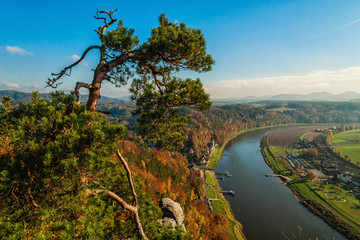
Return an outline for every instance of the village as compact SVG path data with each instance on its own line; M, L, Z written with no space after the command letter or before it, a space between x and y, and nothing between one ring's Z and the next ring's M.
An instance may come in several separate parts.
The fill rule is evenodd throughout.
M330 131L334 131L338 128L334 127L324 130L318 128L314 130L316 138L306 138L300 139L300 141L283 149L283 153L276 157L276 161L281 161L291 171L284 175L296 175L299 177L310 181L319 182L321 186L332 185L338 186L349 191L355 197L360 200L360 167L343 158L336 153L331 145L324 144L326 134Z

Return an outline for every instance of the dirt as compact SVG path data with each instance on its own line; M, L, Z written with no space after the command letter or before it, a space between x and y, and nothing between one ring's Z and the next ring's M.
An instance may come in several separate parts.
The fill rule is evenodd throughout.
M302 127L298 127L285 129L277 131L271 134L268 139L268 144L271 146L288 146L298 142L300 138L300 136L304 134L305 133L313 131L318 128L320 127L318 126L306 126Z
M306 142L310 142L315 141L313 140L322 134L323 133L317 132L310 132L306 134L303 138Z

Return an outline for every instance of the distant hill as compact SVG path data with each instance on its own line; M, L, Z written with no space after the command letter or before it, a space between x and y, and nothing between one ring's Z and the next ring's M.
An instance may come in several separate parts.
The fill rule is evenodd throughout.
M240 98L213 99L214 102L222 103L231 103L229 102L238 103L254 102L265 101L359 101L360 97L359 93L353 91L349 91L341 94L333 94L326 92L321 92L311 93L306 95L294 94L283 94L271 96L258 97L254 96L248 96Z
M32 93L20 92L21 91L11 90L0 90L0 100L4 95L6 96L10 96L13 102L29 102L31 101ZM101 102L107 101L108 102L117 102L128 101L131 99L127 96L119 98L113 98L105 96L100 96L102 97L98 100ZM42 97L46 99L50 99L50 94L48 93L40 93L40 97ZM88 95L82 95L82 102L86 102L88 99Z

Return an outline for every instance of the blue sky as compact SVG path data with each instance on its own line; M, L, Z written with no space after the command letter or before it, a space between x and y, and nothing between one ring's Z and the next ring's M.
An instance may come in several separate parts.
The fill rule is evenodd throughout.
M360 1L356 0L286 0L268 1L264 0L212 1L82 1L36 1L0 1L2 12L0 16L0 89L13 89L25 91L37 90L43 92L52 90L44 87L46 79L53 73L70 64L89 46L98 43L97 35L93 30L101 23L93 18L96 10L112 10L118 8L115 18L123 20L125 25L134 28L136 33L143 42L150 33L151 28L157 25L157 19L160 14L165 12L170 20L184 21L188 26L202 29L207 41L208 52L213 56L216 62L212 72L197 74L186 71L180 76L200 77L206 89L214 98L241 97L252 95L259 96L292 93L304 94L325 91L333 93L341 93L347 91L360 91ZM87 56L86 62L73 69L72 75L63 79L63 84L59 86L59 90L70 91L78 80L88 82L92 79L92 69L96 64L97 52ZM116 97L128 95L127 88L116 88L105 82L101 94Z

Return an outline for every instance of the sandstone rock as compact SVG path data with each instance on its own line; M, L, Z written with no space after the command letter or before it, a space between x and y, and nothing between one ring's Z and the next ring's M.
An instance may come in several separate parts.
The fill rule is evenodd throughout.
M177 202L175 202L169 198L163 198L162 200L161 198L159 205L163 212L165 218L164 219L168 218L173 219L176 223L176 225L178 225L182 227L184 231L186 231L184 223L184 214L180 204Z
M178 225L182 225L184 220L184 216L183 211L180 204L176 202L175 202L169 198L162 198L159 205L163 212L165 217L171 218L175 220L177 224Z
M158 219L157 221L162 225L167 227L171 227L174 231L176 226L177 225L175 220L174 219L165 217L164 219Z

